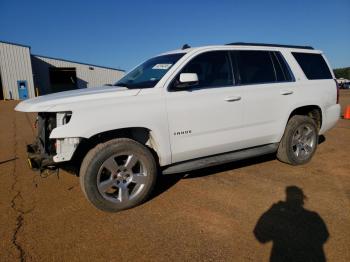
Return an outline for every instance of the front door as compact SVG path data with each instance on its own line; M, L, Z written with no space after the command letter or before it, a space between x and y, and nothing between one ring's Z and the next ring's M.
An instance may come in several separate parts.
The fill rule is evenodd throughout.
M23 80L19 80L21 81L17 81L18 89L19 99L22 100L28 99L28 92L27 81Z
M243 121L243 107L244 99L243 88L233 86L233 80L230 59L227 51L216 51L201 54L192 59L181 71L181 73L197 73L199 81L197 85L186 90L174 90L173 85L179 78L179 73L168 89L166 96L167 109L172 155L172 162L177 162L235 150L241 148L242 144L240 137Z

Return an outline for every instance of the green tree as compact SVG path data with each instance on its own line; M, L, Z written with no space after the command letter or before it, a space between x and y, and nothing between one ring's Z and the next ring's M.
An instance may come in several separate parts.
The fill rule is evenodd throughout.
M347 68L341 68L335 69L333 70L336 77L337 78L341 78L350 79L350 67L345 67Z

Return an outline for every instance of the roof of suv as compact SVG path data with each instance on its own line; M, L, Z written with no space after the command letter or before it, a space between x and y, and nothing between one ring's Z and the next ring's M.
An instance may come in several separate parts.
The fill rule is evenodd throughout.
M233 45L250 46L257 46L274 47L292 48L295 49L306 49L313 50L315 49L311 46L307 46L293 45L275 44L259 43L255 43L237 42L233 42L235 43L230 43L226 45Z
M319 50L317 50L310 46L283 45L275 44L250 43L245 43L239 42L237 43L233 43L225 45L212 45L196 47L191 47L183 49L178 49L166 52L161 54L161 55L178 53L188 53L193 51L208 50L233 50L237 49L244 50L286 50L297 52L301 51L307 53L323 53Z

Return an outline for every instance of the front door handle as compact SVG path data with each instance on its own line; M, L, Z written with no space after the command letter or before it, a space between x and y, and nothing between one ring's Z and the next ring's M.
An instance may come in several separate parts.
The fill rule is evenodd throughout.
M230 97L226 97L225 100L225 101L230 102L237 101L241 100L241 96L228 96Z
M292 90L283 90L279 93L282 95L290 95L294 93Z

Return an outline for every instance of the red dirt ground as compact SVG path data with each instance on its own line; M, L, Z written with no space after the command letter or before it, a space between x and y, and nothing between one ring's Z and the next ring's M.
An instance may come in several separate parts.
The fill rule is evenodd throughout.
M169 176L162 179L153 198L144 204L133 209L114 214L104 213L91 206L84 197L80 189L78 178L63 171L57 176L42 177L27 168L25 145L33 140L34 132L32 126L34 115L14 112L15 101L0 101L0 108L0 261L77 261L81 260L94 261L193 261L268 261L270 257L272 242L260 243L253 233L259 219L273 204L284 200L286 187L294 185L302 189L307 198L304 208L314 213L304 211L300 213L286 211L282 208L277 212L272 210L266 214L259 234L267 241L274 231L277 250L278 244L293 248L303 242L304 253L312 256L322 253L322 244L327 261L350 261L350 120L340 120L337 127L325 134L326 140L320 144L314 159L307 165L295 167L284 164L270 157L249 160L194 172L184 175ZM350 91L341 91L341 105L350 105ZM281 256L288 256L285 249ZM324 222L327 231L321 229ZM306 214L302 219L300 214ZM276 214L281 211L282 215Z

